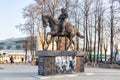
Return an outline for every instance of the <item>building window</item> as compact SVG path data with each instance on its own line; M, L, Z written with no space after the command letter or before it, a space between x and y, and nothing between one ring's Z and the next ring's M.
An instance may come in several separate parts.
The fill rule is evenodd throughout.
M19 50L23 49L22 48L21 45L16 45L16 49Z
M4 49L2 48L4 47L0 46L0 50Z
M0 43L0 45L4 45L4 43Z
M7 46L7 49L10 50L11 48L11 46Z
M21 44L23 42L21 41L16 41L16 44Z

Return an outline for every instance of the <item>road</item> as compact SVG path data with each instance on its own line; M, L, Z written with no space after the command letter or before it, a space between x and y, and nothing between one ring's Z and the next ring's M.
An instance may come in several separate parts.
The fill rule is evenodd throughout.
M120 70L118 69L112 69L96 68L85 68L85 72L81 73L71 74L60 75L44 76L40 76L37 74L37 70L38 70L37 66L26 65L18 64L10 64L4 65L6 64L0 64L0 80L119 80L120 78Z

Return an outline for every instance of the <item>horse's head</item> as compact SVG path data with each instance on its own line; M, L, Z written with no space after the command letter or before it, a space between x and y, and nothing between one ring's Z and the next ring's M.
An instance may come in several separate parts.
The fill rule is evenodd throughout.
M52 28L53 26L54 25L58 25L58 21L53 17L49 15L42 15L43 27L45 27L49 25L52 24ZM50 23L51 24L49 24L49 23ZM50 25L50 27L51 27L51 26Z
M49 20L48 16L44 15L42 15L42 17L43 27L47 27L49 24Z

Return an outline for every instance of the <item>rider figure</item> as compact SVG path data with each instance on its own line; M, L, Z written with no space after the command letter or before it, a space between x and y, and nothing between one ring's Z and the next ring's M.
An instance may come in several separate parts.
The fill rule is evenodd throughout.
M58 19L59 19L61 24L60 25L62 30L61 33L63 35L65 31L65 27L66 21L68 17L68 16L67 12L65 8L62 8L61 10L61 14Z

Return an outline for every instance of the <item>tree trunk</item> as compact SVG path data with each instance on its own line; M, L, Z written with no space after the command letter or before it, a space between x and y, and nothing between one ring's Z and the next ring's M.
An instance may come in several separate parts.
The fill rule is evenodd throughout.
M113 0L112 0L111 11L111 42L110 43L111 53L110 58L111 56L110 60L112 65L113 61L113 28L114 30L113 26L114 25L113 22L114 24L113 20L114 18L113 11Z

